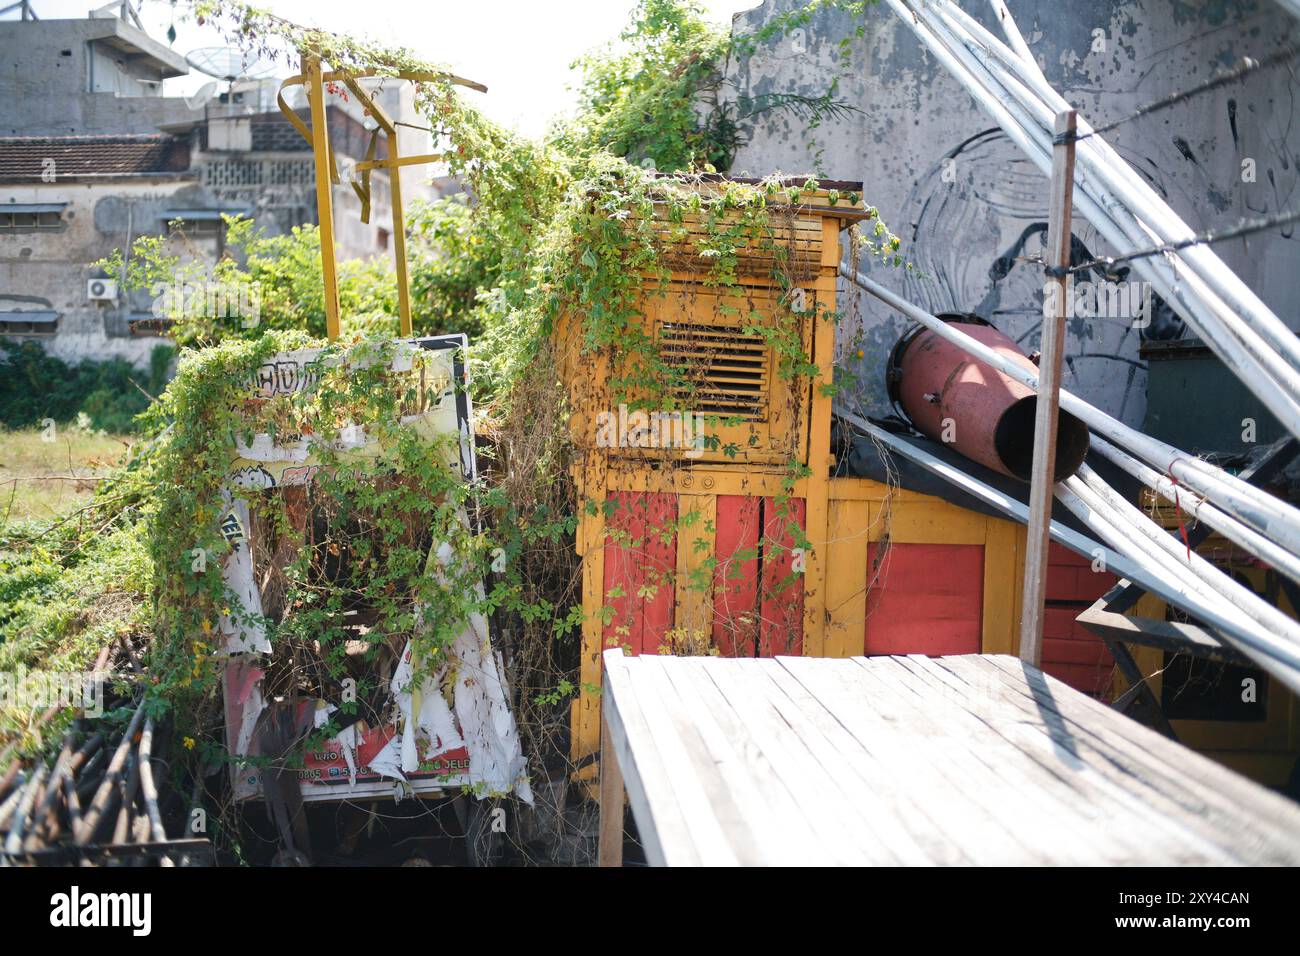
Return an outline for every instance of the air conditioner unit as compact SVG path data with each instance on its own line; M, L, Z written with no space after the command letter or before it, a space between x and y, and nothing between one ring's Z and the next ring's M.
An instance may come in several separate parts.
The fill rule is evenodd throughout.
M87 297L93 301L117 301L117 280L102 278L89 279L87 285Z

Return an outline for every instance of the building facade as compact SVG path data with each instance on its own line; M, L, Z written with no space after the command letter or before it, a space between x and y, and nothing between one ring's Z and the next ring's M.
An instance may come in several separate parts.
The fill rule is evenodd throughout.
M162 95L162 82L190 72L185 58L148 36L133 17L95 15L83 20L19 20L0 22L0 102L7 103L0 133L0 335L7 340L34 339L64 361L121 359L143 366L166 330L155 318L148 290L129 291L95 264L143 235L174 235L180 254L214 261L225 253L222 215L245 214L271 235L317 221L313 157L310 146L276 107L277 80L217 81L192 98ZM345 259L391 254L389 183L384 170L371 173L371 222L360 222L361 205L348 180L348 167L366 154L374 124L351 102L336 96L327 106L328 126L343 181L333 188L338 255ZM375 92L381 105L400 121L415 119L411 92L394 87ZM434 196L420 168L403 169L403 190L408 200ZM427 134L403 127L403 152L427 152ZM305 121L308 112L298 89L288 102Z

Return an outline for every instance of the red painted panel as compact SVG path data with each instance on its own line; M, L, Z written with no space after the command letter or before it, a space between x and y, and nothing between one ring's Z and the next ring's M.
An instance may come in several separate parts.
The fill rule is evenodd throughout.
M1112 663L1112 659L1106 647L1100 642L1096 642L1053 638L1045 635L1043 649L1044 660L1066 664L1090 665L1094 667L1104 667L1108 673Z
M1114 585L1117 579L1113 574L1092 571L1092 560L1053 543L1049 552L1047 596L1049 603L1044 615L1043 670L1082 692L1104 697L1109 687L1114 666L1113 659L1103 642L1075 620L1079 613Z
M1101 673L1096 665L1063 663L1044 660L1042 670L1048 674L1076 689L1096 697L1104 697L1109 686L1110 668Z
M645 535L642 551L643 583L647 593L641 603L642 629L640 653L657 654L674 622L674 585L677 552L676 525L678 514L678 496L670 493L652 493L638 496L642 499L634 506L643 510Z
M1092 571L1092 559L1080 555L1054 542L1049 547L1046 599L1050 601L1081 601L1092 602L1117 582L1116 575Z
M714 608L713 643L724 657L754 657L756 652L758 625L758 548L761 499L752 496L721 495L717 496L715 552L717 563L714 569Z
M613 609L613 616L604 629L605 646L623 646L633 654L657 652L665 634L672 627L674 603L671 580L676 563L676 540L672 527L677 517L677 495L615 492L608 497L612 505L606 518L607 536L605 547L604 585L606 605Z
M797 542L791 532L795 527L806 528L804 499L787 499L783 502L769 496L763 499L764 540L775 544L765 549L761 571L762 586L759 656L796 655L802 654L802 632L805 583L803 573L794 571L795 557L792 550Z
M977 653L981 651L984 548L980 545L923 544L893 544L888 548L879 569L875 569L876 544L868 546L868 573L874 577L868 590L865 654L917 654L936 655Z
M1104 652L1104 644L1075 619L1087 605L1075 605L1059 606L1049 605L1045 608L1044 623L1044 636L1069 641L1075 641L1095 646Z
M605 648L619 646L637 653L640 649L642 621L638 595L641 581L639 541L645 536L644 512L633 507L638 494L630 492L612 492L608 498L610 505L606 510L606 538L604 558L604 604L613 609L612 618L605 624L603 637Z

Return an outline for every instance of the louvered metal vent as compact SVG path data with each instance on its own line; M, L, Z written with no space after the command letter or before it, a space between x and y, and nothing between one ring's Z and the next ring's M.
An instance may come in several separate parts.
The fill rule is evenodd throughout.
M678 404L685 411L739 418L746 421L762 422L767 419L769 372L769 348L761 336L745 333L733 327L693 323L664 323L658 326L658 346L661 362L677 372L678 382L669 390Z

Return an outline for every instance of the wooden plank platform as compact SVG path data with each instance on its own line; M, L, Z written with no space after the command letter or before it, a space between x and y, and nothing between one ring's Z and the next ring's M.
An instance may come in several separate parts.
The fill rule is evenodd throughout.
M1300 864L1300 806L1147 729L1012 656L805 658L628 657L613 649L604 654L601 863L621 863L624 787L648 861L655 865L1059 865L1195 865Z

